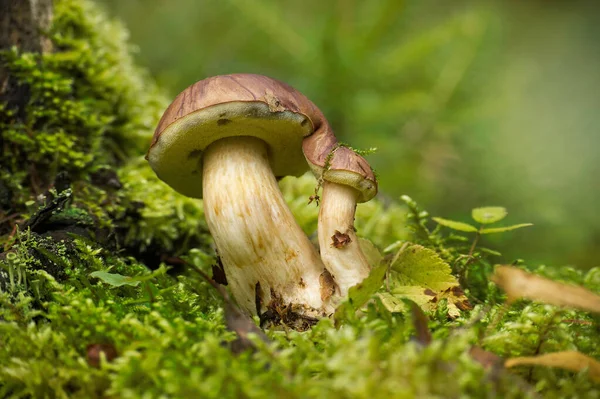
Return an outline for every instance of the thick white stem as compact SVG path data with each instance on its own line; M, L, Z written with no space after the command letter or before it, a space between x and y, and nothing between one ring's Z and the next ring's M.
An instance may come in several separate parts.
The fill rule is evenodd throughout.
M260 283L262 313L270 302L273 294L286 305L292 305L295 311L309 317L318 317L332 312L327 300L323 301L320 281L325 268L313 246L296 222L283 198L270 166L266 144L260 139L249 137L233 137L219 140L210 145L203 154L203 183L204 209L209 229L215 241L232 292L240 307L250 314L256 314L255 288Z
M338 286L342 296L347 295L349 288L359 283L369 275L370 267L360 247L354 228L354 220L358 191L348 186L324 181L318 221L318 234L321 258L326 267L333 276Z

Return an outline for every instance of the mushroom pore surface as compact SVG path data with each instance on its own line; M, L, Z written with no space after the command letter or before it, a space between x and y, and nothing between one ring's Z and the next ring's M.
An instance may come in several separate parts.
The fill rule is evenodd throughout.
M257 138L245 136L225 138L215 141L206 148L203 158L203 190L205 215L224 267L231 290L237 302L247 313L256 314L256 285L260 282L260 295L263 311L272 299L278 299L299 314L311 317L321 317L331 312L330 306L322 298L321 276L325 269L316 250L296 222L284 200L270 166L268 148L265 142Z

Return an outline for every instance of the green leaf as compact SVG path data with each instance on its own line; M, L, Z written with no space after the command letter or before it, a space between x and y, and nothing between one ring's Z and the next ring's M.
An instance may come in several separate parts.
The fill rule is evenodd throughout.
M399 286L412 286L428 288L437 291L445 289L452 285L456 284L456 279L451 273L451 268L436 252L420 245L412 244L400 252L395 258L390 266L393 271L397 273L395 281Z
M342 321L346 319L348 314L355 311L364 305L383 284L383 279L388 269L388 265L384 263L371 270L370 275L360 283L350 288L348 292L348 298L337 307L334 315L336 327L340 325Z
M169 269L169 267L168 267L163 264L158 268L150 273L136 276L133 276L129 277L130 281L133 282L144 282L149 281L160 275L165 275Z
M489 254L495 256L501 256L503 255L499 252L488 248L483 247L479 247L478 250L481 252Z
M383 257L381 253L378 249L370 240L363 238L358 237L359 246L371 268L374 268L381 263Z
M437 217L434 217L433 220L439 224L454 230L466 232L477 232L477 228L474 226L470 225L466 223L450 220Z
M481 234L492 234L515 230L521 228L530 226L534 225L531 223L524 223L515 225L510 226L493 228L481 229Z
M114 287L117 287L125 285L133 286L137 286L140 282L139 280L133 280L132 277L111 273L104 271L97 271L90 273L90 277L98 278L104 282Z
M395 252L404 245L405 242L400 240L389 245L383 249L383 253L385 253L387 254Z
M399 298L387 292L382 292L377 294L377 296L380 300L383 305L389 312L396 313L401 313L406 311L406 304Z
M506 208L502 207L480 207L472 210L472 218L479 223L484 224L489 224L497 222L505 218L507 214Z
M390 267L394 273L392 292L393 296L407 298L413 301L427 311L435 311L441 300L446 298L448 305L448 317L453 318L460 316L460 311L470 309L470 305L456 278L452 275L450 266L433 250L413 244L403 250L397 255ZM391 311L401 311L403 306L380 293L379 297L386 308Z

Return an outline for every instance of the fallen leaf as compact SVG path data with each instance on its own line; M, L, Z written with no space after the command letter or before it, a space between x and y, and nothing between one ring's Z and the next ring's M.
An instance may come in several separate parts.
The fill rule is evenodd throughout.
M322 301L325 301L331 297L335 292L336 286L335 281L333 277L328 270L325 269L319 276L320 288L320 296Z
M431 312L436 310L439 302L443 299L447 299L448 309L448 317L452 319L459 317L462 311L472 308L457 280L451 273L451 268L435 251L415 244L406 247L397 254L389 268L394 272L391 293L395 296L407 298L417 303L423 310ZM387 309L393 311L401 311L396 307ZM389 298L381 300L385 303L390 303Z
M462 311L471 310L472 306L462 290L457 284L438 292L418 286L402 286L393 288L391 293L395 296L407 298L417 303L424 311L431 312L435 312L440 302L445 298L447 302L447 315L449 319L455 319L459 317ZM397 308L393 309L388 308L388 310L397 312L402 310ZM384 305L389 302L384 301Z
M577 351L564 351L529 357L519 357L507 359L504 364L506 368L510 368L522 365L535 365L559 368L576 372L580 372L587 368L590 378L596 382L600 382L600 362Z
M108 363L115 359L118 355L117 351L114 345L105 343L98 344L90 344L86 347L88 364L93 367L98 368L100 367L101 357L102 357L101 353L103 353L105 358Z
M448 318L453 319L459 317L462 311L472 310L473 308L463 291L458 284L455 285L435 294L434 298L431 299L424 308L426 310L434 311L438 303L443 299L447 299L448 313Z
M509 266L497 266L491 279L505 291L508 297L509 302L522 298L538 301L553 305L570 307L600 313L600 297L592 292L582 287L553 281L546 278L529 273L515 267Z
M478 346L474 346L468 351L471 358L482 365L486 369L491 369L498 368L503 366L503 359L499 356L491 352L485 350Z
M241 312L241 311L232 301L227 298L225 301L225 320L227 328L231 331L236 332L237 338L230 343L231 350L234 354L238 354L250 349L255 349L255 343L249 338L249 334L253 334L261 340L266 343L270 342L268 338L264 333L254 322L250 317Z
M409 307L414 328L415 328L415 340L424 346L426 346L430 344L432 340L432 336L428 326L429 319L428 318L420 307L414 302L408 299L404 299L404 303Z
M197 273L211 285L222 297L224 301L224 314L227 329L236 333L237 338L230 343L230 349L234 354L238 354L250 349L255 350L256 346L248 334L252 334L265 343L271 343L266 335L254 322L252 318L242 312L232 299L226 289L212 279L201 269L195 265L180 258L173 258L185 263L189 267ZM257 297L259 295L260 287L258 284L255 288ZM257 307L260 307L260 297L257 300Z

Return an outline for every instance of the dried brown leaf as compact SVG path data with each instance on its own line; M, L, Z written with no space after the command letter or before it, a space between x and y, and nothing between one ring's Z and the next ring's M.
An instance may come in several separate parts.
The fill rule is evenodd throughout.
M226 325L229 330L235 332L238 338L230 343L230 349L234 354L238 354L250 349L255 349L255 345L249 335L253 334L259 339L266 343L270 343L270 340L248 315L244 314L230 296L226 289L208 276L205 272L195 265L177 257L172 257L170 262L182 262L204 278L211 286L217 290L224 300L224 312ZM255 287L258 297L260 292L260 284ZM257 308L260 308L260 296L257 301Z
M487 351L482 348L477 346L473 346L469 351L469 354L472 358L474 360L481 364L485 369L492 369L502 367L503 359L497 355L491 352Z
M515 267L509 266L498 266L495 271L492 280L503 289L507 294L509 302L522 298L538 301L553 305L570 307L600 313L600 297L592 292L582 287L553 281L546 278L531 274Z
M112 362L118 355L117 351L114 345L109 343L97 343L95 344L89 344L86 349L87 359L89 365L96 368L100 367L102 354L103 352L106 362Z
M461 315L461 311L472 310L472 305L458 284L449 287L438 292L432 290L428 288L424 289L421 287L410 287L404 286L400 287L396 287L392 290L392 294L410 299L418 304L424 310L428 312L435 312L441 300L447 299L448 319L456 319ZM403 311L402 305L394 305L388 301L384 301L384 305L392 312L399 312Z
M409 306L412 319L413 325L415 329L415 337L416 341L425 346L429 345L432 340L432 335L430 330L428 326L429 320L421 308L413 301L404 298L404 302Z
M220 258L218 256L217 259L217 263L212 265L212 277L215 282L221 285L227 286L228 284L227 278L224 269L223 265Z
M576 372L580 372L587 368L590 378L596 382L600 382L600 362L577 351L565 351L546 354L530 357L519 357L507 359L504 364L506 368L509 368L522 365L535 365L559 368Z
M322 301L325 301L332 297L335 292L336 286L335 280L329 271L325 269L319 277L320 287L320 296Z

